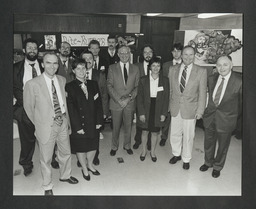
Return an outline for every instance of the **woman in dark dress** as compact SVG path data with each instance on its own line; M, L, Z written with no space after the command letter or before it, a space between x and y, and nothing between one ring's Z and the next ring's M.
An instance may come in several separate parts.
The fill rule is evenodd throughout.
M147 143L148 133L151 132L151 151L150 153L152 161L155 162L158 160L155 154L155 150L159 132L160 132L160 127L164 126L164 122L168 112L169 98L169 81L167 77L164 77L160 71L162 67L161 63L161 59L156 57L152 59L149 63L150 72L148 76L143 76L140 80L138 88L137 102L137 106L139 119L138 124L142 129L142 152L140 157L141 161L145 160L147 150L146 147Z
M103 115L102 104L97 82L96 81L86 80L86 65L84 59L76 59L72 64L72 70L75 75L76 79L66 85L67 99L67 103L71 125L72 134L70 136L70 140L72 153L76 153L78 159L82 167L82 172L83 176L86 180L90 180L89 170L95 175L101 175L93 166L93 159L95 155L96 150L99 145L99 129L103 123Z

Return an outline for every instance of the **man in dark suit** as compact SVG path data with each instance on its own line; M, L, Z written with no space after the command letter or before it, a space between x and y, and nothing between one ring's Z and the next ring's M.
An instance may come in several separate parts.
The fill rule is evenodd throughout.
M135 99L137 95L137 89L139 81L140 76L138 67L130 63L130 48L126 46L121 46L118 50L118 55L120 59L120 62L112 65L109 68L107 83L107 87L110 98L110 108L112 116L113 124L112 142L110 154L112 156L114 156L119 146L119 139L120 129L123 122L124 125L124 142L123 147L130 155L134 153L131 149L131 132L133 116L135 108Z
M152 45L148 44L146 44L142 47L141 52L141 54L139 58L140 62L135 64L137 66L138 66L140 73L140 78L144 76L148 76L149 74L149 68L148 63L149 65L150 60L156 56L155 53L155 51ZM142 130L138 125L136 122L136 133L134 138L135 142L134 146L133 144L133 149L138 149L141 143ZM150 151L151 148L151 139L150 141L151 134L149 133L148 137L147 146ZM138 114L136 120L139 120Z
M97 82L99 87L100 92L102 101L103 114L104 120L109 114L108 95L106 81L105 76L105 72L94 69L93 70L94 57L91 51L85 51L81 53L81 58L85 60L87 65L86 68L86 80L93 80ZM100 163L98 156L99 154L99 149L98 149L95 155L93 162L95 165L99 165ZM103 139L104 137L102 133L100 132L100 139ZM104 127L104 126L101 127L101 131L105 128Z
M43 68L41 67L41 63L37 60L38 56L38 42L35 40L30 38L25 40L23 44L23 51L25 54L25 59L19 62L14 64L13 73L13 94L16 101L13 107L13 118L17 121L20 140L21 149L19 161L19 164L23 166L24 171L24 175L27 176L31 173L33 168L33 164L32 159L35 147L35 134L34 136L35 128L31 122L24 110L23 105L23 90L26 82L39 75L43 72Z
M59 67L57 73L57 74L62 76L66 78L66 82L68 83L73 80L74 80L74 76L72 72L72 60L70 59L71 47L69 43L67 42L61 42L59 47L59 51L60 53L58 59Z
M94 57L93 69L98 70L104 72L105 72L106 79L107 77L107 62L103 57L99 55L100 49L100 44L97 40L93 40L89 42L88 46L88 50L91 51Z
M181 57L181 53L183 49L183 45L180 43L175 43L172 48L172 55L173 59L170 61L164 63L163 66L163 75L167 77L168 77L170 66L175 66L173 65L181 64L182 60ZM171 121L171 116L169 111L168 113L165 122L165 124L163 128L162 129L162 133L160 142L160 146L165 146L166 141L168 137L170 123Z
M208 83L208 90L209 94L208 103L204 114L203 119L205 130L204 151L205 149L205 160L204 164L200 167L200 171L207 171L209 167L213 167L212 175L215 179L220 176L220 172L224 166L228 150L232 133L236 127L237 119L240 114L242 110L242 80L239 75L232 71L233 64L230 56L222 56L218 58L216 65L219 74L214 74L209 76ZM218 142L218 149L215 157L215 151L217 140Z

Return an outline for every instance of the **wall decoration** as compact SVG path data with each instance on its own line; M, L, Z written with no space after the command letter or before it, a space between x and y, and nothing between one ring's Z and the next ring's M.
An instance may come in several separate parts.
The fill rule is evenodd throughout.
M55 50L57 49L56 44L56 36L54 35L44 35L45 45L45 50Z

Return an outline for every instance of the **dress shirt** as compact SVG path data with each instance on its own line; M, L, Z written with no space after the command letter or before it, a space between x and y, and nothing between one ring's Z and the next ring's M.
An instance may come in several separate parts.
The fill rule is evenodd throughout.
M108 49L108 52L111 57L113 57L115 54L116 50L111 51L111 50Z
M145 75L147 75L148 71L148 67L149 63L145 61L143 63L143 67Z
M180 64L182 63L182 60L181 59L177 60L173 59L173 65Z
M157 96L158 89L159 77L156 79L155 80L152 76L152 73L150 73L150 97L152 98L156 98Z
M69 61L68 57L65 62L65 65L68 69L68 63ZM62 63L63 66L64 64L64 62L62 58L60 56L60 59Z
M44 78L46 82L47 86L50 96L53 107L54 110L53 98L52 93L52 80L54 81L54 85L56 90L59 102L61 110L62 114L63 113L67 112L65 110L63 99L62 96L60 89L60 88L57 77L56 76L55 74L53 78L54 79L51 79L43 73Z
M192 67L193 67L193 63L191 63L191 64L187 66L186 82L186 86L188 81L188 80L191 73ZM181 79L182 73L183 71L185 66L184 63L182 63L180 68L179 75L179 84Z
M88 77L87 81L88 80L92 80L92 69L87 69L86 72L86 79Z
M36 70L37 74L38 77L41 73L38 61L36 59L35 62L30 62L26 59L25 58L24 69L23 84L23 89L25 85L27 81L28 81L32 79L32 68L30 64L35 64L34 66Z
M120 60L121 69L124 83L126 86L125 82L124 75L124 69L123 71L124 67L124 62L123 64ZM129 78L129 62L125 63L125 65L127 70L128 80Z
M99 57L98 55L96 59L94 56L94 61L96 61L97 67L97 71L99 68ZM94 69L94 64L93 67Z
M221 93L220 99L218 104L220 104L221 101L224 95L227 85L228 82L231 75L231 72L229 73L225 76L224 75L225 81L224 79L223 87ZM212 99L214 100L217 90L222 80L223 76L219 75L216 85L213 92L213 97Z

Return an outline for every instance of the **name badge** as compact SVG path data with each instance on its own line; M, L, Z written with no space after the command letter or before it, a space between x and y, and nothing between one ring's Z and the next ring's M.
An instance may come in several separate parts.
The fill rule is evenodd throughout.
M159 86L161 87L158 87L157 91L163 91L164 90L163 86Z
M94 100L96 100L99 96L98 92L94 97Z

